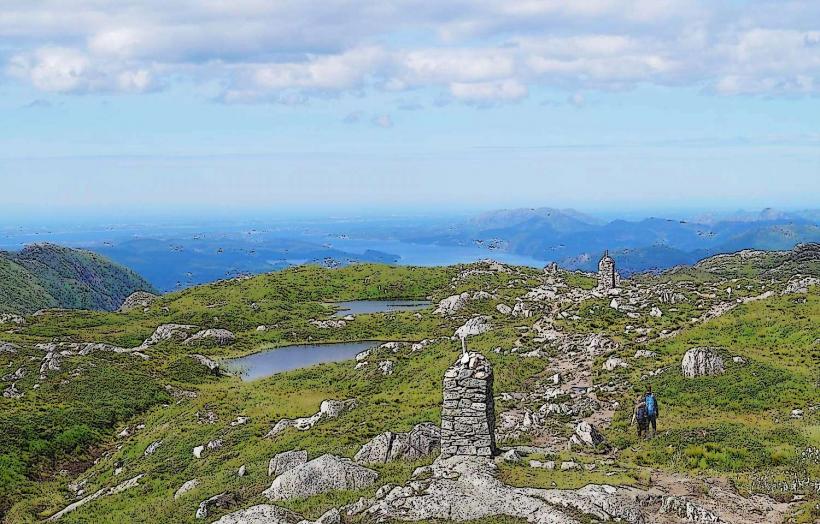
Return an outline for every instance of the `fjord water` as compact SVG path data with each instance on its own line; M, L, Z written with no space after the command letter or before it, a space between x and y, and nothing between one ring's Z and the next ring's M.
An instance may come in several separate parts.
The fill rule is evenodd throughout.
M413 311L423 309L432 305L431 301L421 300L358 300L356 301L340 302L332 304L340 309L333 315L337 317L343 317L347 315L352 315L388 312Z
M282 372L322 363L343 361L353 358L357 353L377 346L380 342L367 341L337 343L293 345L276 348L238 358L224 360L220 366L227 371L238 374L243 380L254 380L270 376Z

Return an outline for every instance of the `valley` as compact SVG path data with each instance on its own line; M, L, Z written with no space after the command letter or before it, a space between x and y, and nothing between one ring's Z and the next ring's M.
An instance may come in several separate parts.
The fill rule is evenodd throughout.
M550 267L545 270L489 262L430 268L356 264L340 269L300 266L273 273L221 281L161 296L122 312L53 310L0 326L4 394L0 402L1 511L5 522L31 522L53 517L61 522L196 521L251 522L255 512L276 523L322 518L324 522L447 518L435 509L457 491L494 482L512 497L528 497L541 514L577 523L601 520L620 506L629 522L680 522L689 510L729 522L811 522L817 518L820 381L820 246L809 244L784 252L747 251L707 259L693 266L622 279L615 290L599 290L595 275ZM499 456L486 462L460 457L437 461L438 448L367 463L358 460L365 445L386 431L398 436L423 424L442 425L442 379L461 353L457 332L465 336L468 351L485 356L494 373L494 433ZM220 362L286 345L374 341L353 357L248 380L222 373ZM319 457L328 466L376 472L376 481L348 484L319 492L305 491L290 473L271 472L274 458L295 450L305 450L304 473ZM639 440L630 422L633 399L651 383L662 405L655 439ZM484 522L518 522L526 517L516 508L461 498L464 516ZM430 301L432 305L416 310L337 314L336 303L361 300ZM720 358L723 373L687 378L680 367L685 353L699 347ZM414 489L427 489L433 502L414 507ZM270 501L268 488L284 489L286 478L292 492ZM427 436L426 446L437 446L435 432ZM446 480L457 469L462 481Z

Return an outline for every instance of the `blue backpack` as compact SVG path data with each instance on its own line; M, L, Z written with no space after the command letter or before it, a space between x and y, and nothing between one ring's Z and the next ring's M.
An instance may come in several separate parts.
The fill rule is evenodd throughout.
M648 394L645 399L647 414L651 417L656 415L656 402L655 398L653 394Z

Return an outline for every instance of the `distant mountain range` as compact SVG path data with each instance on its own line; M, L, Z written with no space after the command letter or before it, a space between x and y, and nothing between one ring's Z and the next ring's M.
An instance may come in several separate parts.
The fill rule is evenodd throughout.
M648 218L632 221L618 219L606 222L571 209L537 208L492 211L444 228L416 232L405 240L413 242L440 245L477 245L486 247L490 251L501 251L527 256L573 269L594 270L601 253L606 249L616 258L620 271L626 275L637 272L663 269L682 264L690 264L711 255L747 249L780 250L792 249L796 244L820 241L820 211L781 212L770 208L759 212L739 212L725 216L704 215L693 221L661 218Z
M318 243L292 238L273 238L262 241L251 241L236 235L203 235L192 237L179 237L163 239L144 238L128 240L95 246L93 250L137 271L163 292L171 291L221 279L280 270L296 264L315 263L331 267L356 262L371 262L394 263L398 260L394 255L370 249L358 255Z
M128 295L139 290L153 292L154 288L150 283L133 271L98 254L89 251L64 247L51 244L33 244L17 252L0 251L0 312L29 313L45 308L73 308L111 311L117 309Z

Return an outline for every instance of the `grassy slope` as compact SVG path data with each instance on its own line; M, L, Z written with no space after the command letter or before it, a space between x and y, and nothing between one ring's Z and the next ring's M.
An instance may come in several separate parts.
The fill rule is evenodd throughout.
M376 356L397 361L393 376L354 371L350 362L312 367L245 384L235 379L211 380L185 356L189 350L169 344L151 350L152 360L143 363L129 356L95 355L100 372L126 371L125 383L137 387L120 397L90 373L69 404L82 405L97 396L110 399L90 406L86 416L107 413L96 440L112 453L88 471L90 491L146 472L140 488L93 503L63 519L67 522L192 521L198 502L225 489L236 493L244 506L264 501L259 494L271 482L266 473L268 459L281 450L308 449L312 458L326 451L351 456L367 439L384 430L402 431L423 420L438 421L441 375L457 353L457 345L446 340L417 353L404 352ZM684 330L677 338L648 346L661 354L661 362L646 363L647 369L628 369L623 375L601 373L595 381L627 380L641 388L640 375L662 364L672 369L653 382L662 402L661 438L648 443L636 442L622 412L606 436L623 450L616 468L591 472L534 472L520 466L502 467L503 478L515 484L538 486L578 486L588 482L646 483L646 466L663 467L693 473L730 474L746 485L754 469L781 476L793 471L818 475L817 467L800 463L795 453L808 446L820 446L817 414L800 421L785 420L792 408L820 404L817 387L820 360L814 340L820 337L820 300L815 289L802 304L791 296L751 303L709 323ZM53 314L37 319L14 339L20 343L58 336L133 345L145 338L158 323L172 321L227 327L238 333L238 341L231 349L209 349L206 354L225 355L251 351L265 344L278 345L309 340L414 340L452 333L452 326L426 312L419 319L412 313L362 316L342 330L317 330L305 321L330 314L323 302L348 299L440 297L493 282L506 304L533 282L521 282L508 289L506 276L484 276L451 289L448 281L460 268L393 268L364 265L333 271L304 267L236 282L214 284L167 296L148 311L125 314L78 312ZM520 391L529 381L547 372L547 360L492 353L494 346L510 347L517 337L516 327L535 319L497 320L495 330L472 340L471 346L489 356L496 368L496 391ZM13 500L19 501L7 516L10 523L41 519L67 504L66 477L31 485L17 475ZM676 367L684 351L694 345L721 345L749 359L747 367L729 364L726 376L685 382ZM323 398L358 398L360 407L339 419L325 422L306 433L289 430L273 440L261 438L278 418L314 414ZM146 429L123 441L119 452L106 442L127 417L142 410L138 400L167 401L160 387L168 383L199 391L196 399L153 408L129 423L145 422ZM313 517L374 490L352 493L338 493L287 503L292 509ZM616 315L603 321L580 320L565 327L616 334L625 342L624 356L638 348L622 336L624 320ZM66 408L58 391L43 386L35 398L26 398L16 416L23 417L33 409ZM383 482L402 482L418 464L397 463L378 467ZM191 448L221 437L226 446L198 461L192 457ZM173 490L192 477L203 483L178 501L173 501ZM660 327L687 321L689 310L675 316L667 311L663 318L653 320ZM492 313L496 300L471 303L469 313ZM220 418L216 424L198 424L196 413L211 410ZM31 462L7 471L34 474L40 462ZM142 456L147 444L160 439L164 442L153 456ZM231 428L228 423L239 415L250 416L249 424ZM112 478L113 465L120 460L126 471ZM72 428L56 419L55 436ZM263 334L254 330L259 323L276 326ZM240 480L234 474L243 463L249 474ZM0 432L2 447L9 450L8 435ZM71 438L49 441L57 448ZM16 428L18 418L0 427ZM573 276L574 282L587 285L586 279ZM0 398L0 407L12 405Z
M675 338L647 346L660 355L657 361L642 361L643 366L619 373L602 373L598 380L630 380L635 395L651 380L661 403L660 425L663 430L661 437L648 443L639 443L627 425L630 415L626 409L620 412L613 427L611 437L620 447L631 449L624 454L638 463L668 466L681 471L710 471L751 473L768 467L778 474L784 474L802 466L797 458L799 450L820 445L820 421L807 407L820 405L820 347L817 342L820 337L820 296L813 291L804 302L794 297L779 297L743 305L731 313L683 332ZM727 372L721 376L687 379L680 374L680 361L686 350L696 346L721 346L724 350ZM651 379L640 380L642 375L661 367L669 367L669 371ZM804 409L809 420L789 420L791 409ZM747 361L742 364L733 362L730 356L741 356ZM808 472L816 478L820 470L815 464ZM625 405L630 406L629 398L623 398Z
M41 284L35 276L0 251L0 312L29 312L42 308L56 306L57 302Z
M79 309L116 310L126 297L137 290L154 291L152 285L134 272L101 256L88 251L63 247L50 244L36 244L27 247L14 256L14 260L36 277L42 287L46 289L60 307Z

